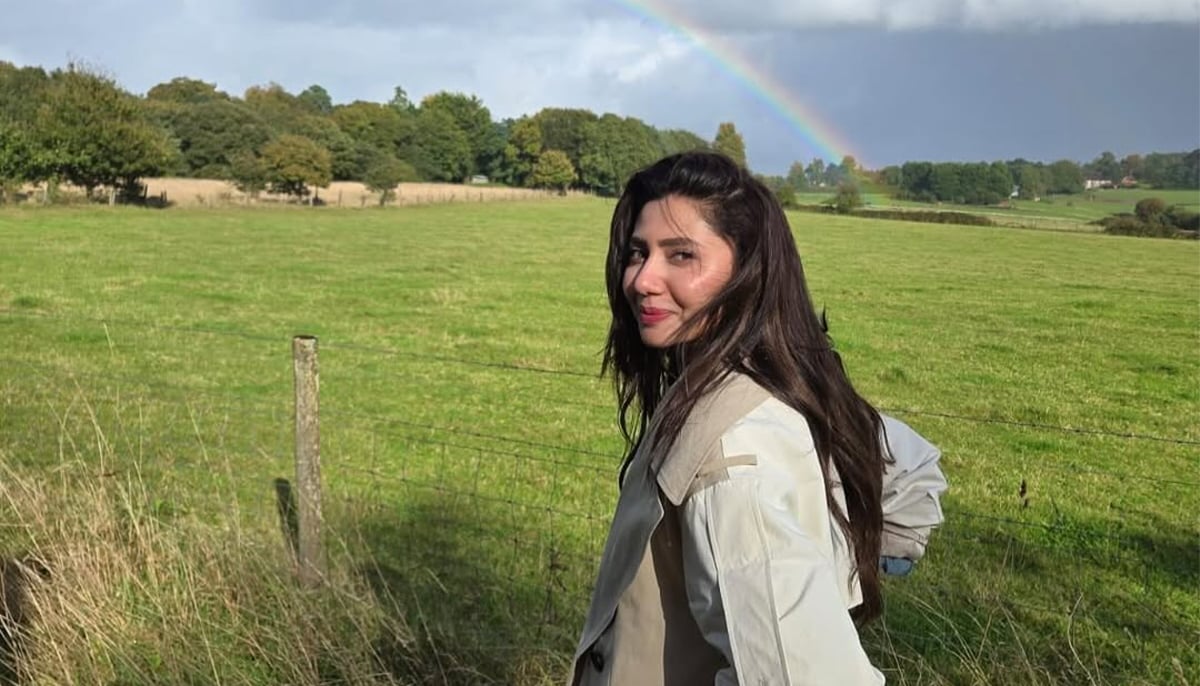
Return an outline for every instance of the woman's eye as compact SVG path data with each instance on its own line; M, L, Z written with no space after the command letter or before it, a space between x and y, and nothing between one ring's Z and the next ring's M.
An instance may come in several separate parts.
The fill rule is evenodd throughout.
M681 261L686 261L691 259L694 257L694 253L690 251L676 251L671 254L671 259L678 262Z
M627 252L626 259L626 264L637 264L643 262L645 257L644 252L639 249L632 249Z

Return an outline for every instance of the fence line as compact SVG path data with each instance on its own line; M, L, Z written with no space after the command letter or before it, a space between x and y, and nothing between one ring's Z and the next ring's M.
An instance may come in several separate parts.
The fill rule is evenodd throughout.
M447 495L476 499L481 501L518 507L578 519L601 523L607 526L610 518L597 516L588 512L562 510L546 505L518 501L511 498L486 494L476 491L456 489L439 484L416 480L401 476L384 473L374 469L358 467L351 465L338 465L338 471L372 477L376 480L434 491Z
M398 426L409 428L429 430L516 444L556 451L582 455L602 457L608 459L621 456L611 453L584 449L517 438L500 436L467 430L442 426L422 424L368 413L334 411L328 415L346 418L352 418L371 423Z
M885 412L913 416L925 416L942 419L1081 435L1195 446L1200 446L1200 439L1065 426L1053 424L899 407L880 407ZM451 356L405 351L394 348L324 339L322 345L326 350L350 350L388 356L494 369L523 373L532 373L558 377L600 379L599 374L506 362L483 361ZM67 322L78 321L104 325L113 324L155 330L164 330L182 333L232 337L242 339L278 343L290 340L290 334L270 335L253 332L167 324L143 321L93 317L59 317L43 313L7 310L0 315L21 316ZM596 409L609 409L606 405L596 404Z
M988 424L1001 425L1057 431L1067 433L1102 436L1133 440L1153 441L1185 445L1200 445L1200 440L1177 438L1127 432L1115 432L1103 430L1079 428L1016 420L997 419L941 412L916 410L901 408L888 408L880 407L881 411L906 415L925 416Z
M87 379L129 384L162 392L177 393L183 395L235 400L245 406L256 405L255 400L217 389L161 383L132 375L81 373L51 365L12 357L0 357L1 361L44 371L61 372L74 379ZM415 423L375 414L332 410L327 415L354 419L377 424L403 426L416 429L449 433L492 441L512 443L564 453L587 455L612 459L614 454L505 436L501 436L450 427ZM1072 475L1091 474L1116 479L1127 479L1150 483L1200 488L1200 482L1145 475L1135 475L1089 466L1063 465L1048 461L1036 465L1038 469L1044 469ZM981 419L966 416L906 410L902 408L883 408L885 411L900 414L925 414L951 420L978 421L1001 424L1016 424L1023 427L1044 430L1061 430L1092 435L1106 435L1127 440L1146 438L1186 444L1190 441L1171 441L1161 438L1091 431L1080 431L1054 426ZM224 402L213 406L232 411L236 409ZM259 409L266 411L273 401L265 401ZM556 398L553 403L568 402Z
M598 466L580 464L526 454L468 445L457 444L426 438L408 435L394 434L388 434L399 439L427 445L433 445L441 447L477 451L485 454L516 458L540 463L593 472L600 475L615 474L616 470Z
M1128 536L1109 533L1099 533L1083 534L1077 530L1070 527L1051 523L1023 521L1010 518L979 514L971 512L960 511L956 508L947 508L947 519L957 518L962 519L984 521L1022 529L1036 529L1056 533L1064 533L1078 542L1113 541L1123 544L1128 543ZM1044 546L1050 548L1055 546Z
M411 420L326 406L325 417L334 428L342 422L362 422L372 442L369 467L335 461L325 463L326 478L342 476L346 494L355 490L354 476L368 481L374 502L394 502L398 513L421 501L385 497L380 488L401 487L434 495L432 517L419 520L429 528L405 540L418 555L402 558L402 563L433 574L455 569L456 555L479 555L485 564L493 560L499 569L488 571L489 587L454 588L471 602L477 600L506 602L514 616L531 620L539 644L554 633L563 614L577 612L585 599L611 513L596 514L571 507L593 504L597 499L580 502L563 498L565 477L561 470L548 470L550 484L520 483L521 460L579 470L614 488L618 454ZM1099 560L1137 580L1132 566L1154 559L1134 533L1083 530L1057 521L1041 522L971 512L949 506L946 512L948 524L934 534L931 547L994 543L1025 552L1032 562L1047 561L1080 571ZM1172 608L1148 582L1137 596L1118 600L1133 621L1172 630L1186 616ZM448 459L419 463L414 472L432 466L431 474L410 476L410 453L421 455L404 445L400 452L399 473L378 468L374 446L376 437L440 447ZM1010 608L1062 616L1074 597L1058 588L1030 599L983 592L980 597L1011 618ZM1179 440L894 408L884 408L890 413L934 416L949 421L967 421L1014 426L1041 431L1058 430L1076 434L1112 436L1124 440L1158 440L1189 445L1200 441ZM236 413L255 402L220 389L201 389L144 380L139 377L98 373L84 377L181 392L183 402L196 394L219 400L240 399L244 405L213 404ZM512 470L507 491L481 488L481 465L487 455L498 456L499 471ZM1117 474L1093 468L1040 464L1036 467L1195 487L1199 482ZM934 595L932 603L956 601L956 607L969 598L962 588L919 581L915 588ZM921 635L884 628L883 636L953 645L964 639L958 633ZM81 376L55 365L0 357L2 361L76 378ZM488 363L480 365L514 371L580 377L579 373ZM282 344L282 338L216 331L207 333ZM322 347L394 355L369 346L340 346L322 343ZM991 632L990 625L968 627L967 632ZM423 559L441 560L441 566L423 567ZM462 451L468 460L451 459L449 451ZM1099 528L1121 523L1117 520L1097 520ZM1056 534L1056 540L1032 534L1035 530ZM935 613L934 627L944 627L945 618ZM506 645L485 643L489 650L506 650ZM500 514L492 520L478 515L494 510ZM462 631L487 630L472 623ZM989 549L982 549L983 558L990 566ZM452 530L450 543L438 536ZM572 522L582 523L572 530L561 527ZM560 455L580 455L578 463ZM298 570L309 568L302 557ZM469 470L458 473L456 463Z

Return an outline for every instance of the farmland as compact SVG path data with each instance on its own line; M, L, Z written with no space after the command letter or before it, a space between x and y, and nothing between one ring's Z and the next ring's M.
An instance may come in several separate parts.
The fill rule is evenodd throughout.
M1178 205L1191 212L1200 211L1200 192L1192 190L1132 189L1097 189L1078 194L1051 196L1038 200L1011 200L1004 206L959 205L948 203L931 203L899 200L886 193L870 192L862 194L865 205L870 208L895 208L899 209L957 211L987 216L999 225L1016 227L1082 231L1096 231L1100 228L1089 224L1094 221L1117 213L1132 213L1137 202L1143 198L1158 197L1169 205ZM824 192L806 192L798 194L798 202L806 204L819 204L828 202L835 190Z
M568 660L611 511L620 452L609 385L596 376L607 321L602 266L611 203L590 197L547 201L444 205L350 211L316 208L138 210L129 208L20 209L0 211L0 483L0 553L43 551L57 570L45 592L77 572L95 589L73 610L99 627L84 641L66 628L33 646L30 659L47 681L202 681L217 672L236 684L343 678L358 683L554 683ZM1200 248L1192 242L1008 229L940 226L797 213L791 216L815 302L828 312L834 339L859 390L941 446L951 489L945 500L947 523L912 577L888 581L886 619L865 631L870 653L893 683L1168 683L1198 680L1200 481L1197 425ZM300 332L320 337L322 442L329 547L339 595L303 601L248 578L285 563L277 523L276 478L291 478L291 336ZM71 567L106 542L149 541L127 575ZM302 627L295 641L268 645L254 636L285 621ZM306 643L307 622L321 626L321 641Z

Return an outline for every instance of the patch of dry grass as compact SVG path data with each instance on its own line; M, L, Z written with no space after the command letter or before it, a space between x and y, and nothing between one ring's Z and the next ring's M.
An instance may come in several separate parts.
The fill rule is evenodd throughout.
M240 191L230 181L174 177L143 179L147 198L173 207L222 207L251 205L266 206L296 203L295 198L263 191L255 199ZM430 183L414 182L398 184L389 206L549 199L560 197L555 191L497 186L480 186L446 183ZM314 188L317 202L331 207L352 208L374 207L379 205L380 194L367 189L363 183L352 181L335 181L325 188ZM57 190L57 204L77 204L86 202L82 190L63 183ZM26 203L41 203L44 196L44 188L29 186L23 192ZM94 196L96 202L105 202L108 196L104 189L98 189ZM578 191L568 195L581 195Z
M155 178L145 180L148 197L161 197L164 192L168 203L182 207L239 205L250 204L279 204L289 202L289 197L264 192L256 199L249 198L227 181L184 178ZM412 205L461 202L485 202L542 199L558 197L553 191L489 186L474 186L444 183L401 183L396 187L394 199L388 205ZM317 198L327 206L353 208L379 206L379 194L368 190L362 183L351 181L336 181L326 188L315 189Z
M5 469L0 484L0 504L7 522L16 522L29 546L9 580L19 580L23 620L8 668L22 683L41 684L183 683L402 684L387 668L379 647L388 636L403 646L407 632L385 612L365 582L356 576L345 559L332 565L326 585L316 591L305 591L292 581L291 563L282 545L265 531L246 529L231 517L206 522L174 510L171 501L151 497L138 481L121 482L98 475L80 463L67 463L48 481ZM29 566L32 559L43 567L40 574Z

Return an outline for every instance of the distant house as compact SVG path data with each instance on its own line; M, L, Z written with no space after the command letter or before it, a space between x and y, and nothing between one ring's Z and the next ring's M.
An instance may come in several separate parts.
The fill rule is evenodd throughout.
M1019 197L1020 193L1020 185L1013 185L1011 192L1009 197L1014 199Z
M1101 188L1113 188L1114 184L1111 180L1105 179L1085 179L1084 186L1085 190L1091 190Z
M470 178L470 183L474 185L483 185L489 183L489 178L484 175L475 175Z
M1127 175L1121 179L1120 184L1121 188L1132 188L1137 186L1138 184L1137 180L1133 177Z

